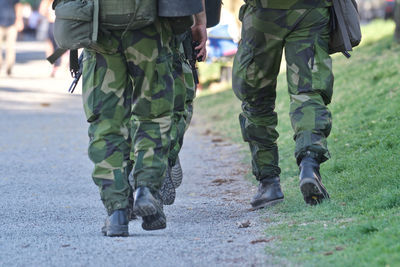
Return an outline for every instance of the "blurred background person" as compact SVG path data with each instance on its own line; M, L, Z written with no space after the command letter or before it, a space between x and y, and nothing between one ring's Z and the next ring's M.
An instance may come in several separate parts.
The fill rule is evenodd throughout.
M5 62L7 75L11 76L13 66L14 66L16 54L15 49L17 37L17 33L23 30L24 26L22 18L22 7L18 0L0 0L0 64L0 69L3 64L3 52L2 54L3 42L4 42L6 51L5 56Z
M49 49L47 52L48 55L51 55L58 47L55 40L54 35L54 29L55 13L53 9L52 8L52 4L53 0L42 0L40 5L39 8L39 13L48 21L47 37L49 45ZM58 69L61 64L61 57L53 64L53 68L50 75L51 77L55 77L56 73Z

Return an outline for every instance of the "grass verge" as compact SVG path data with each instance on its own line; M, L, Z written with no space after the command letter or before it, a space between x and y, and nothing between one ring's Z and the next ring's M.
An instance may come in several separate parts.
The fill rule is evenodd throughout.
M279 118L278 128L282 185L285 195L285 202L259 214L270 222L265 234L270 241L266 247L267 253L277 259L284 258L295 265L314 266L322 264L328 266L400 266L400 47L392 44L394 26L392 22L376 21L363 27L363 43L354 51L350 60L340 56L334 56L334 72L335 76L334 97L330 106L333 116L333 128L328 141L332 158L321 167L324 183L331 195L331 200L315 207L310 207L305 205L298 187L298 171L293 155L294 145L289 117L289 100L285 73L281 73L278 78L277 99L276 108ZM196 100L195 109L205 129L223 136L237 143L242 143L246 161L251 162L246 144L242 142L238 121L240 110L240 103L235 97L231 89L215 92L203 91Z

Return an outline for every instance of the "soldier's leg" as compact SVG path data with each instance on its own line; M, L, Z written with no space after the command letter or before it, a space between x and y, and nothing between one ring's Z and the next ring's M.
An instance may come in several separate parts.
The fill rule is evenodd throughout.
M180 42L177 37L174 37L172 44L173 56L173 71L172 73L174 81L174 88L173 92L174 96L174 105L170 135L171 138L170 149L168 156L168 162L167 169L165 173L165 177L160 191L161 198L164 205L173 205L176 195L176 187L177 187L172 179L171 172L171 168L175 163L178 153L173 149L177 146L179 146L179 138L183 133L184 129L182 129L181 121L183 120L184 109L186 93L184 85L181 79L183 74L182 65L182 56L179 50Z
M176 194L175 189L180 186L183 178L183 174L178 155L183 144L183 138L191 118L193 95L190 91L194 91L194 86L193 75L185 57L181 39L187 34L181 35L175 36L172 43L173 57L174 98L174 108L171 129L171 141L170 150L168 158L168 166L164 182L160 191L162 200L165 205L170 205L174 202Z
M183 59L178 46L174 53L173 71L174 83L174 102L173 121L171 131L171 149L169 153L169 161L170 165L174 164L179 151L176 147L179 146L180 137L183 136L185 129L185 125L183 125L185 109L186 91L184 80Z
M146 230L154 230L166 228L166 220L159 194L164 177L168 162L168 153L170 149L170 132L172 119L173 103L172 52L169 45L172 37L168 22L157 21L153 24L137 31L130 31L122 38L124 54L127 60L134 87L132 99L132 124L131 133L132 141L131 158L134 162L133 175L136 190L135 194L134 213L143 218L142 228Z
M285 52L287 64L287 77L291 102L290 107L290 114L292 126L295 133L294 138L296 142L295 156L299 163L301 159L308 151L316 156L319 162L323 162L329 158L329 154L326 139L330 133L331 127L331 114L327 107L331 101L333 84L332 61L328 53L329 31L329 13L328 8L319 8L308 10L307 13L295 29L286 40Z
M128 180L129 169L131 164L129 157L130 149L130 138L129 133L132 87L123 57L119 53L111 54L102 54L89 50L85 50L83 66L83 97L84 107L88 122L90 123L89 132L90 141L88 152L90 159L94 162L95 166L92 176L95 183L99 186L100 190L101 198L109 214L116 210L128 207L128 198L130 191Z
M284 30L274 21L274 18L283 16L285 11L266 9L258 9L252 6L244 5L241 10L242 17L242 38L233 65L233 89L236 95L242 102L242 112L239 117L240 124L244 141L249 143L252 156L252 163L253 173L258 181L279 176L280 170L278 163L278 149L276 141L278 137L278 133L275 128L277 124L277 115L275 111L276 85L282 55Z
M128 63L130 74L133 80L134 89L132 100L132 126L131 133L132 141L131 158L134 162L133 173L136 188L141 186L148 187L152 193L157 194L160 188L166 168L170 142L170 133L173 105L172 53L169 45L171 34L167 27L158 22L153 25L149 26L137 31L129 31L123 39L124 53Z
M284 38L289 30L284 19L287 11L283 10L261 9L245 5L241 10L243 17L242 40L235 58L233 68L233 88L236 95L242 102L242 112L239 117L244 141L249 143L252 156L253 173L259 182L258 190L251 202L252 207L256 209L277 203L282 201L284 197L280 187L280 173L277 142L278 133L275 129L277 125L277 115L275 111L276 88L277 76L279 72L284 42Z
M169 156L169 160L172 166L174 165L183 144L184 135L190 124L193 112L193 102L195 95L195 88L192 71L190 67L186 61L181 58L177 63L177 67L173 70L179 70L177 73L178 75L175 80L175 98L174 121L176 129L176 134L174 137L174 141L171 145L171 150Z
M192 119L193 113L193 102L196 95L196 86L194 82L193 74L189 64L186 61L183 66L184 78L186 89L186 94L185 111L184 115L185 123L185 131L187 130L189 126Z
M171 134L171 149L169 153L168 160L169 163L165 179L160 192L165 205L169 205L173 204L176 195L175 190L182 183L183 175L182 169L180 163L179 156L178 156L183 144L184 135L190 123L192 115L193 109L192 105L194 96L195 89L192 71L183 56L179 53L174 62L174 88L174 107L173 120Z
M331 128L331 113L326 106L331 102L333 85L332 62L328 53L329 31L329 8L315 8L307 11L295 30L288 36L286 46L287 76L291 101L290 108L291 123L295 133L294 138L296 143L295 156L300 169L300 189L307 204L316 204L330 196L322 183L318 165L329 158L326 138L329 136Z

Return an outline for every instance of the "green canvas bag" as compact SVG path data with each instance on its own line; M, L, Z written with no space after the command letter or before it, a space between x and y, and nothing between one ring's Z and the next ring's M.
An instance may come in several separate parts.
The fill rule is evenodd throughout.
M55 11L56 19L54 25L54 36L58 46L62 49L72 49L87 48L92 46L96 43L98 34L99 4L99 0L93 0L89 1L81 0L76 1L60 1L55 7Z
M55 10L56 18L54 25L54 35L56 42L59 47L47 60L52 64L68 50L71 50L70 57L70 70L73 76L79 71L79 65L77 55L77 49L82 48L92 48L98 51L102 51L101 47L96 44L99 30L134 30L142 28L155 22L157 18L157 0L54 0L52 7Z
M99 30L134 30L142 28L153 23L157 17L157 0L63 0L59 0L54 2L53 6L55 10L56 18L54 25L54 34L56 42L61 49L95 48Z

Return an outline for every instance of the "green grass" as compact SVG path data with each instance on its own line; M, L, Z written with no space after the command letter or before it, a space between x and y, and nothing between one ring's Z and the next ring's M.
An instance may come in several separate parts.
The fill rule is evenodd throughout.
M392 22L376 21L363 27L363 42L352 54L349 60L340 55L333 56L335 81L333 102L329 107L333 115L333 127L328 142L332 158L321 166L324 183L331 195L331 200L314 207L305 205L298 187L298 171L293 155L294 145L289 117L289 102L285 73L280 74L278 81L276 110L279 116L278 130L280 134L279 143L282 186L285 194L285 202L270 209L261 211L260 216L264 217L270 222L265 232L266 237L275 239L267 244L266 251L279 262L279 258L285 258L294 265L309 266L390 266L400 266L400 46L392 45L394 26ZM196 100L195 107L197 115L206 129L223 136L237 143L242 144L246 162L251 162L246 143L242 143L238 120L240 109L240 103L235 97L231 89L216 93L203 91Z

